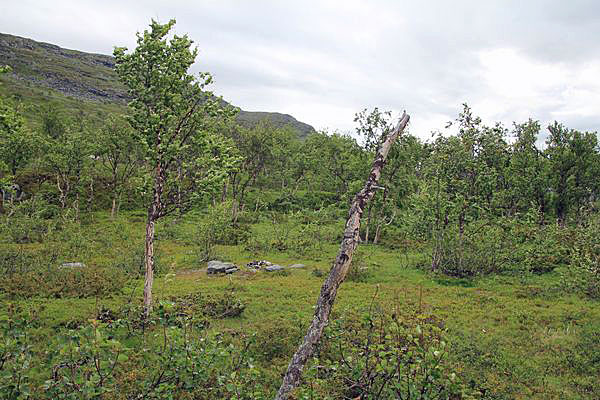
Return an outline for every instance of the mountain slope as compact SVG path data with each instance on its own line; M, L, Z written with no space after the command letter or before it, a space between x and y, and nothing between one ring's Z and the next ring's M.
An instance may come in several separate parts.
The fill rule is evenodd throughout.
M126 103L126 90L120 83L114 70L114 58L107 55L87 53L74 50L65 49L58 46L12 35L0 33L0 65L6 64L13 68L13 72L3 79L4 84L2 90L3 94L14 95L28 102L40 106L49 98L85 111L85 109L108 110L122 108ZM314 131L313 127L286 114L271 112L251 112L242 110L238 115L238 122L245 126L252 126L260 120L268 119L277 127L289 126L298 132L299 137L304 137Z

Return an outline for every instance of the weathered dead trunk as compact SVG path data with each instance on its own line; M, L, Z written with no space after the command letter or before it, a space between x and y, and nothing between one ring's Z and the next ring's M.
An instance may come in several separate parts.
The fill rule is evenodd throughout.
M298 386L304 366L312 354L322 335L323 330L326 325L339 288L346 276L352 260L353 253L359 242L360 220L364 210L373 195L383 167L392 144L403 131L409 120L409 116L404 112L396 128L388 135L378 151L372 165L371 171L363 189L355 197L350 208L340 249L329 275L321 289L312 322L304 339L291 360L281 386L276 396L276 400L288 399L292 390Z
M367 218L365 226L365 238L364 242L367 243L369 242L369 233L371 217L372 206L370 205L369 205L367 214Z

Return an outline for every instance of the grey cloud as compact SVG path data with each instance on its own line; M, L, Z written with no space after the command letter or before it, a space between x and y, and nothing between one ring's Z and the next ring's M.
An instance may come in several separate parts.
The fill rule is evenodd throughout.
M405 2L382 0L372 2L350 1L170 1L56 1L46 7L25 0L0 7L0 26L8 32L87 51L110 53L113 45L135 46L134 32L145 28L151 17L165 21L172 17L177 18L177 33L188 33L201 50L194 71L211 71L216 79L215 92L245 109L287 112L316 126L351 131L352 113L371 106L395 110L408 109L413 115L414 133L427 137L430 130L442 128L439 121L454 118L464 101L474 105L476 114L478 104L496 102L501 110L490 116L509 124L519 110L531 108L533 118L545 120L562 107L560 90L544 88L537 93L543 104L521 104L521 100L501 98L491 91L479 59L480 51L502 48L516 49L521 56L541 63L566 65L575 68L580 64L600 59L600 1L519 0L477 1L473 0ZM567 124L597 124L599 116L578 116L568 119Z

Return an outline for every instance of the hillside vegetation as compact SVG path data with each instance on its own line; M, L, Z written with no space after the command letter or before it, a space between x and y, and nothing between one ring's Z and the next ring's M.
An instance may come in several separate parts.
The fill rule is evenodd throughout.
M97 116L109 112L124 112L127 99L125 87L120 83L114 70L115 61L112 56L88 53L62 48L58 46L12 35L0 33L0 57L1 63L12 67L12 73L2 79L6 82L1 92L6 96L17 96L26 108L38 108L51 102L60 109L72 111L79 110L93 119L102 119ZM265 119L278 128L290 127L302 138L315 131L313 127L297 120L290 115L274 112L255 112L240 110L237 116L238 123L250 128ZM26 113L32 121L39 121L39 112L32 110Z

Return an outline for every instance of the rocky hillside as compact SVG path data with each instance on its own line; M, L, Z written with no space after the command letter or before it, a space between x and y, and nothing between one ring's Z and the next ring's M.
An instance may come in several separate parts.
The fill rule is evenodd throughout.
M125 89L119 82L114 71L114 58L107 55L86 53L62 48L58 46L29 39L0 33L0 64L10 65L14 72L4 79L7 94L12 94L39 104L41 99L26 99L29 97L64 96L66 104L71 100L82 101L92 106L96 103L123 106L126 102ZM275 126L290 126L298 132L299 136L303 137L314 131L313 127L297 120L290 115L272 112L251 112L242 110L238 116L239 123L246 126L251 126L264 119L269 119Z

